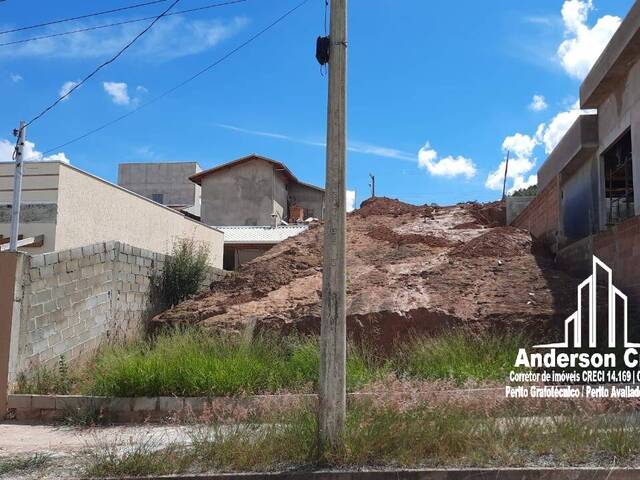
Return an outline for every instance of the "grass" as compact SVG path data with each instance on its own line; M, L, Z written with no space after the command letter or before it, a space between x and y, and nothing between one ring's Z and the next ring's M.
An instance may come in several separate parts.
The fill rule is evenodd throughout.
M160 334L152 340L140 340L121 345L104 347L91 364L71 373L65 368L54 370L38 369L32 377L23 376L18 383L17 393L77 393L120 397L151 396L230 396L285 392L310 392L318 390L319 348L317 337L278 337L271 335L259 336L248 342L237 336L218 334L192 329ZM477 383L505 379L516 357L517 348L528 344L522 336L483 335L474 337L460 333L451 333L437 337L416 339L397 348L394 353L384 357L363 346L348 345L347 390L356 391L374 381L393 375L399 378L414 380L447 380L462 384L469 381Z
M83 474L87 477L110 477L163 475L183 473L193 461L188 451L177 445L171 445L160 448L159 443L155 437L148 437L140 440L130 439L124 449L114 444L107 444L97 445L93 448L81 459L83 466Z
M434 407L420 405L410 409L383 407L365 403L351 406L349 410L343 448L328 454L320 462L316 449L316 416L312 410L289 411L284 417L264 419L262 423L245 423L222 427L218 425L197 427L192 434L192 444L185 446L172 445L163 450L144 447L116 455L111 450L95 449L91 457L85 460L84 471L90 476L146 475L191 472L245 472L311 469L320 466L332 468L386 467L403 468L436 467L496 467L549 466L610 466L631 465L640 453L640 420L603 415L592 415L574 408L552 417L520 417L507 410L484 413L453 405Z
M402 352L399 357L398 369L412 378L427 380L447 379L462 384L470 380L482 381L487 380L501 380L507 378L510 371L514 369L513 365L519 348L524 348L529 344L528 339L522 335L514 334L486 334L476 337L471 337L463 332L455 332L448 335L433 337L421 337L401 347Z
M5 475L19 472L26 473L24 472L34 471L43 467L49 463L51 457L47 454L43 454L37 453L31 456L22 458L0 458L0 475Z

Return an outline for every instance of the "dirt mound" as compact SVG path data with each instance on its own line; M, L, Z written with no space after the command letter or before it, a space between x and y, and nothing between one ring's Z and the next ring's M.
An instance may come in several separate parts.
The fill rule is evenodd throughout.
M353 213L365 218L373 215L388 216L392 216L396 217L404 214L421 215L428 217L432 215L434 208L428 205L418 206L404 203L396 199L392 199L385 197L372 197L362 202L360 208Z
M497 201L495 202L482 204L475 202L471 202L463 205L480 226L493 227L498 227L506 225L506 207L504 202Z
M573 304L575 279L555 269L552 260L532 253L530 236L525 231L498 225L504 208L499 202L484 205L475 203L444 207L416 206L385 198L376 198L363 202L362 208L349 215L347 221L347 278L348 282L347 317L349 334L367 338L379 345L389 346L400 336L416 333L430 333L461 326L478 331L496 328L539 328L554 320L561 321L576 308ZM321 307L323 226L319 225L283 242L247 264L233 275L212 285L212 290L156 316L155 324L197 324L213 329L235 331L268 329L286 333L292 331L307 333L319 331Z
M486 257L505 258L526 255L531 253L532 243L531 236L525 231L512 227L498 227L474 238L463 244L458 246L450 251L450 256L471 258Z
M422 244L434 247L447 247L457 244L445 238L427 234L422 235L416 234L402 234L398 233L386 226L381 226L372 229L368 232L368 236L376 240L385 241L395 245L401 245Z

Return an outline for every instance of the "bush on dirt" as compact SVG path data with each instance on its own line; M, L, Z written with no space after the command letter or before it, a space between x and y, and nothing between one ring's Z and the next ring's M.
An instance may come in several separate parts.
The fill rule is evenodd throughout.
M183 301L189 297L197 293L206 276L208 265L209 248L204 244L200 244L191 239L181 238L176 240L173 246L171 255L167 256L159 280L159 285L163 303L167 307L171 307Z

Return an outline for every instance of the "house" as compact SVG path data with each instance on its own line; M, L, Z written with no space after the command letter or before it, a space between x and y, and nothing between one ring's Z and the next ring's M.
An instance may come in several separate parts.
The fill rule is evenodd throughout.
M201 168L197 162L174 162L156 163L120 163L118 169L118 185L161 204L180 210L196 218L200 217L200 186L190 181L189 177L200 172Z
M640 53L640 3L636 2L583 82L580 88L580 107L591 112L580 116L541 166L538 173L538 195L513 221L513 225L529 229L533 236L541 240L555 253L558 262L578 270L590 270L591 255L595 254L614 269L614 283L620 286L636 307L640 306Z
M212 267L222 268L223 233L219 230L194 220L176 210L155 202L148 198L90 174L69 164L57 161L24 162L19 233L24 242L20 250L33 254L64 250L113 240L158 253L170 253L175 238L184 237L207 243L209 247L209 262ZM2 249L6 249L11 229L11 208L15 167L15 162L0 162L0 242Z
M323 219L324 189L299 181L284 163L254 154L246 156L200 172L191 176L191 180L202 187L201 219L205 224L219 226L272 226L288 220L294 221L311 217ZM294 212L297 218L293 218Z
M308 227L302 222L310 218L322 220L324 213L324 189L302 182L281 162L254 154L196 173L189 178L201 187L201 221L225 232L224 269L234 269L254 258L286 238L299 234Z

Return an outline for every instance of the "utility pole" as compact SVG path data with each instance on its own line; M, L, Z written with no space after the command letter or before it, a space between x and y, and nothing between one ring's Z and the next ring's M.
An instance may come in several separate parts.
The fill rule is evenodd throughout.
M320 352L319 405L318 424L318 445L321 458L329 450L339 447L343 439L346 411L346 206L346 90L347 64L347 0L331 0L330 13L330 30L327 146L326 169L326 191L325 195L326 211L324 230L323 277Z
M10 246L9 250L13 252L17 251L17 244L19 231L22 184L23 147L25 143L26 125L24 121L21 121L19 129L14 131L14 135L18 137L14 153L15 161L15 166L14 183L12 209L10 240Z
M372 198L375 197L375 175L369 173L369 176L371 180L370 184L369 184L371 188L371 196Z
M506 197L506 185L508 169L509 158L510 156L510 150L508 150L506 159L503 185L502 200L504 201Z

